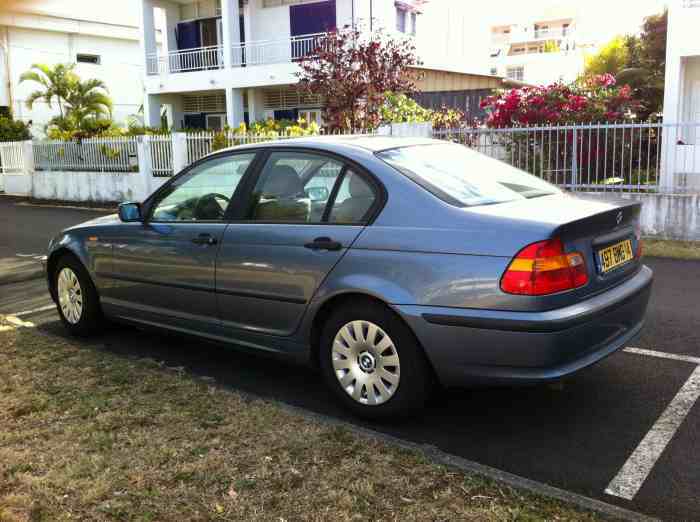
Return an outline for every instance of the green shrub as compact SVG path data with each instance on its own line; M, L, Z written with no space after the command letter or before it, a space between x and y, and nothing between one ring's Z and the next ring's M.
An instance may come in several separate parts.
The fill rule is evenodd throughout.
M11 141L22 141L31 139L31 134L28 125L24 122L7 117L0 116L0 142Z

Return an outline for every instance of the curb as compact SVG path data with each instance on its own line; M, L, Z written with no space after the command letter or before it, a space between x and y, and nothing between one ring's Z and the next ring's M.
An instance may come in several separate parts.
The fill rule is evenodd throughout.
M323 424L342 427L357 435L372 438L401 448L420 452L432 461L470 474L477 475L503 483L516 489L527 491L536 495L555 499L580 508L587 511L597 513L610 520L619 520L640 522L657 522L661 519L652 517L607 503L603 501L588 497L529 479L444 452L436 447L428 444L420 444L412 442L356 425L350 422L327 416L274 400L233 389L237 393L255 399L274 404L282 409Z
M4 270L0 271L0 286L30 281L32 280L41 279L44 277L44 270L41 264L38 262L28 263L23 266L20 265L19 269L13 269L6 271Z

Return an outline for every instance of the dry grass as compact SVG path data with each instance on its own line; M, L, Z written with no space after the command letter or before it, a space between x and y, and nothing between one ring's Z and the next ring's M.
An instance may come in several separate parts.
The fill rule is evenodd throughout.
M700 242L696 241L684 241L666 240L644 239L644 255L650 257L655 257L681 259L700 260Z
M96 346L27 329L0 332L0 521L127 520L151 521L212 520L594 520L594 516L546 498L540 498L479 477L467 475L430 462L424 455L360 436L342 428L316 423L267 402L246 400L238 394L166 368L152 360L127 358L97 350Z

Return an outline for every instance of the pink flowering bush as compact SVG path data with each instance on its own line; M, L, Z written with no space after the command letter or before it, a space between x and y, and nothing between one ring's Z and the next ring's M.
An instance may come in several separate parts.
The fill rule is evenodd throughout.
M517 126L608 122L632 119L638 104L632 98L632 89L628 86L617 86L614 76L607 74L592 77L572 84L556 83L547 86L525 87L508 90L486 98L481 103L481 107L487 111L486 126L498 128Z

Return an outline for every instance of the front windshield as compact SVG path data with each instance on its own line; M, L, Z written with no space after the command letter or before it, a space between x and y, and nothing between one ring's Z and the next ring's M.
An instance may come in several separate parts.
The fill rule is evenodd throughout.
M378 157L385 161L434 194L449 203L459 206L475 206L500 203L561 193L556 187L519 169L460 145L446 143L433 145L421 145L392 149L378 153Z

